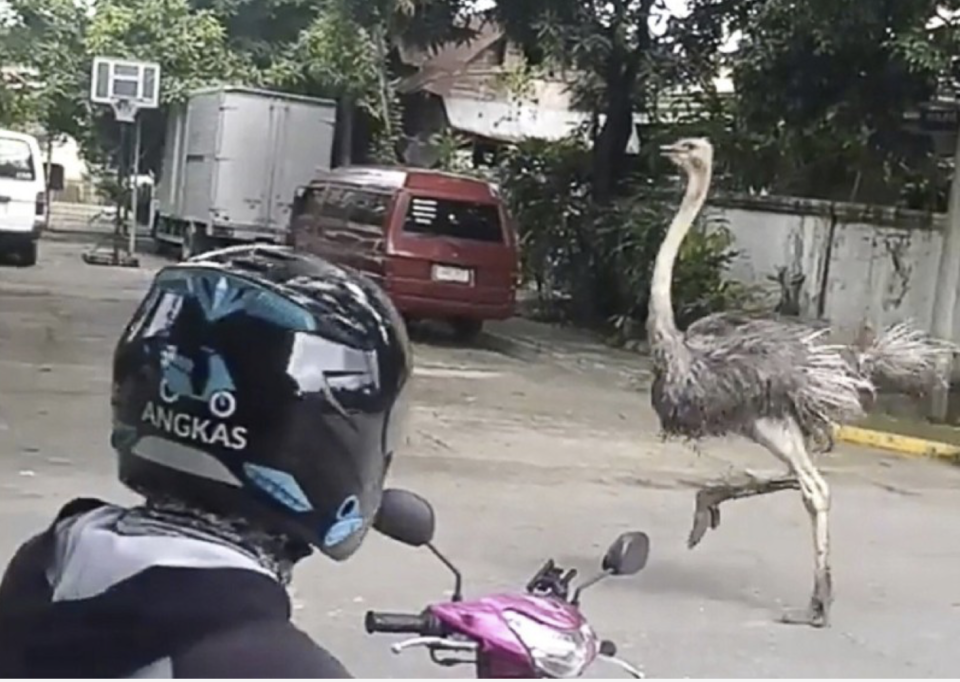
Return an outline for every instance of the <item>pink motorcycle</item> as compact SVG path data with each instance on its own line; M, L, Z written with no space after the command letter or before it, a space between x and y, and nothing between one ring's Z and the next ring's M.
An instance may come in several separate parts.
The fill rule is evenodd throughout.
M477 678L544 678L563 679L580 677L596 660L606 660L638 680L644 676L639 669L617 657L614 642L599 639L579 608L581 593L606 577L636 574L645 566L649 551L649 538L642 532L625 533L614 542L603 558L600 573L581 583L571 594L571 584L578 572L574 569L564 571L549 559L528 584L525 593L499 594L464 602L462 595L462 578L455 566L432 545L435 523L433 507L424 499L405 490L386 490L374 527L384 535L409 546L428 548L455 576L455 587L450 601L429 606L420 614L367 612L364 624L368 633L409 634L415 637L393 644L392 651L398 654L413 648L427 648L433 662L443 666L476 665Z

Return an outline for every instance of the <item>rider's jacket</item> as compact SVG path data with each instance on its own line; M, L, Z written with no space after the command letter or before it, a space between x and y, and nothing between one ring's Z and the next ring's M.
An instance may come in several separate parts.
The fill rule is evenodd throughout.
M50 527L21 546L9 565L0 584L0 678L95 678L118 677L204 678L349 678L341 663L290 623L291 605L285 588L258 561L236 548L191 537L126 535L115 532L115 522L126 510L96 500L78 499L65 506Z

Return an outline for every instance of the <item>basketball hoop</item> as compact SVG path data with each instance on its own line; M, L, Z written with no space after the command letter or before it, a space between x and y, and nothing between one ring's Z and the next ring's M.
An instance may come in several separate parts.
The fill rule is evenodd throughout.
M122 123L131 123L135 122L136 116L138 109L130 99L124 98L118 98L110 103L114 112L116 121Z

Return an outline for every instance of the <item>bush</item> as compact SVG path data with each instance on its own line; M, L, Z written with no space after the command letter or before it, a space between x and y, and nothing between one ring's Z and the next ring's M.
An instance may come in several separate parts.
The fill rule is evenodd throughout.
M645 321L653 264L667 227L676 210L678 199L664 196L649 183L635 183L626 196L602 207L591 201L588 151L573 139L555 143L531 140L515 147L499 168L499 181L516 220L521 242L524 279L536 285L541 309L551 316L593 326L614 325L622 341L638 335ZM733 239L726 226L708 216L688 235L675 268L673 286L675 309L680 326L709 313L742 305L745 289L725 279L724 275L737 252L732 248Z

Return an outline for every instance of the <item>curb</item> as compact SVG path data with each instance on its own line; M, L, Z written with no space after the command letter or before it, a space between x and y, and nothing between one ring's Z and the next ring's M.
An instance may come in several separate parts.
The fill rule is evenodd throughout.
M915 457L928 457L960 462L960 446L951 444L893 433L858 427L842 425L834 427L834 436L836 440L851 444L887 450L906 456Z

